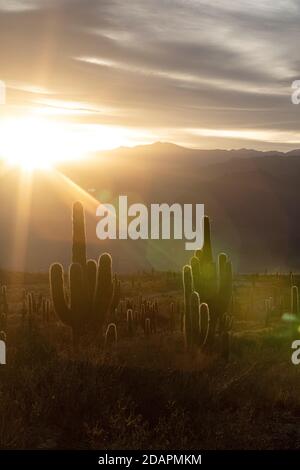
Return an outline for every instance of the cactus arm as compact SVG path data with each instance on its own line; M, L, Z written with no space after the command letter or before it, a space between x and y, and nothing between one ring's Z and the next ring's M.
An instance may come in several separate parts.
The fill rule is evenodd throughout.
M210 326L210 314L208 305L206 303L202 303L200 306L200 338L199 342L201 347L205 346L207 342L209 336Z
M50 288L55 312L63 323L71 327L71 313L69 308L66 302L64 289L63 268L61 264L55 262L50 268Z
M211 263L213 260L212 247L211 242L211 238L210 221L208 216L204 216L203 220L203 224L204 240L202 251L202 259L204 263Z
M105 321L112 302L113 290L112 265L112 260L110 254L105 253L100 256L98 264L97 281L94 300L93 317L93 321L94 325L101 329Z
M191 301L190 299L191 307L191 342L193 346L197 346L199 345L200 325L200 302L199 295L198 293L194 291L191 295Z
M192 274L194 286L194 290L200 295L200 285L201 281L200 280L200 263L198 258L194 256L191 259L191 264Z
M191 296L193 290L193 286L192 271L190 266L186 265L183 269L183 276L184 298L184 325L185 341L187 347L191 344L191 308L190 304Z
M90 260L87 262L86 269L87 290L88 302L88 311L91 312L93 307L94 295L96 287L97 277L97 264L94 260Z
M81 265L77 263L72 263L70 267L70 271L69 275L70 279L70 302L72 327L78 334L83 333L83 328L85 321L87 302L87 298L86 285L84 281L84 277L83 270Z

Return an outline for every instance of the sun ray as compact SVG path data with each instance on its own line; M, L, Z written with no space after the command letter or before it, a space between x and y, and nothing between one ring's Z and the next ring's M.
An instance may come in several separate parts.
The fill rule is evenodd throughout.
M27 172L19 172L19 178L17 190L17 195L18 193L15 217L14 237L12 255L12 266L17 266L24 270L26 266L26 255L28 240L30 216L31 202L32 180L32 175Z

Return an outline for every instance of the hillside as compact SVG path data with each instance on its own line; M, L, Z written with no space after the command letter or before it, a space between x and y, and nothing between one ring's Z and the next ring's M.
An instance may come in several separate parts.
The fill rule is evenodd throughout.
M71 235L70 208L74 200L81 199L89 212L87 216L90 256L108 249L113 253L117 269L121 271L131 271L153 267L160 269L179 269L192 253L184 251L183 243L176 241L169 243L165 241L122 241L100 242L95 235L97 201L114 203L119 195L128 195L129 202L158 203L204 203L218 238L215 242L218 250L230 250L236 271L252 271L268 269L300 269L300 225L298 215L300 200L298 177L300 170L300 151L282 152L263 152L245 149L228 151L187 149L173 144L157 143L152 145L118 149L91 156L83 161L61 166L56 173L34 173L31 184L15 170L3 175L0 190L1 201L0 214L1 229L0 238L1 245L0 266L11 269L45 270L54 259L66 263L70 260L69 243ZM23 244L28 243L26 258L22 257L22 245L16 252L15 228ZM31 208L29 221L26 213Z

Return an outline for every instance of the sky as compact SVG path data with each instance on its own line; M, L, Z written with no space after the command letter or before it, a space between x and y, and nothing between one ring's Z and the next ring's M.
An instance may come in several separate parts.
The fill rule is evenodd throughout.
M67 146L68 140L90 151L120 146L167 141L198 148L251 148L287 150L300 147L300 107L291 103L291 83L300 78L299 55L300 29L300 2L293 0L232 1L188 0L16 0L0 0L0 78L6 85L6 104L0 107L0 135L5 133L4 123L11 119L13 128L17 118L50 122L55 126L62 126Z

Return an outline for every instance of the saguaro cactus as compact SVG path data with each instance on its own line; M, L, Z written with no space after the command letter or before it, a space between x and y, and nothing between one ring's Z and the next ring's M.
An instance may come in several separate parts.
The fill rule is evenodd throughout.
M193 290L193 284L192 271L190 266L186 265L183 269L183 276L184 298L184 327L183 325L186 346L189 347L191 344L191 297Z
M204 240L203 247L195 252L191 260L190 266L186 265L183 269L184 299L184 320L185 326L184 330L187 347L193 342L195 335L198 336L198 343L201 347L206 346L212 346L217 329L217 327L221 322L222 316L229 311L232 294L232 266L230 261L225 253L218 254L218 267L213 259L210 224L209 218L206 215L203 220ZM198 304L199 306L199 314L200 328L199 333L194 332L197 327L197 319ZM195 294L198 293L198 301Z
M86 238L85 219L83 205L79 202L75 202L73 206L73 217L72 221L73 223L73 232L72 255L72 259L73 263L78 263L85 269L87 261L86 252Z
M114 285L113 286L112 264L112 260L110 255L106 253L99 257L98 264L93 260L86 261L86 250L85 231L84 212L81 204L77 202L73 207L73 246L72 251L73 261L69 269L69 285L70 297L69 302L66 298L64 280L64 273L62 265L58 263L54 263L50 268L50 286L54 309L62 322L72 328L74 343L78 344L79 337L86 333L96 334L101 331L106 319L112 301Z
M191 260L191 267L194 290L198 293L202 302L207 303L210 314L210 329L208 341L212 342L214 337L217 325L224 313L228 311L232 295L232 266L230 261L225 253L219 254L218 261L218 268L213 260L213 255L211 242L210 219L205 215L203 222L204 236L204 241L202 249L197 250L194 257Z

